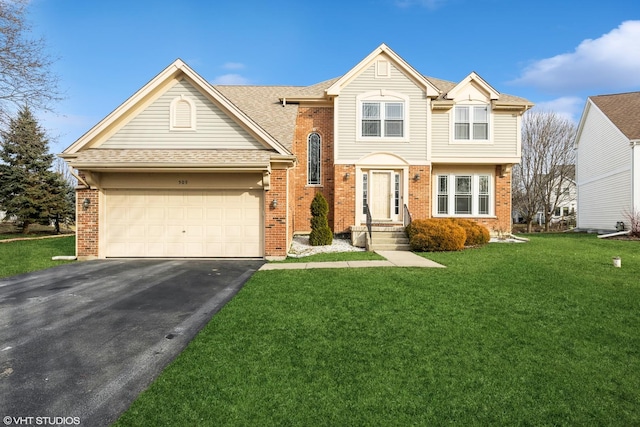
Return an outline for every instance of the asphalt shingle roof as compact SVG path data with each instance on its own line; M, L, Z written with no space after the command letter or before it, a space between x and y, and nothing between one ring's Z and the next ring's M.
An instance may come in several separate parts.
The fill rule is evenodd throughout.
M103 149L97 148L80 151L71 161L72 165L92 166L96 167L115 164L132 167L143 166L182 167L186 166L197 167L208 167L214 165L230 167L251 164L268 166L274 152L269 150L191 150L141 149Z
M632 92L626 93L594 96L588 97L611 121L629 140L636 140L640 139L640 92Z

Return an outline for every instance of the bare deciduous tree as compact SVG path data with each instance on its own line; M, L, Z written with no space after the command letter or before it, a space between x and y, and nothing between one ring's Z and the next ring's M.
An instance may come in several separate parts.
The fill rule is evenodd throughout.
M513 182L513 206L523 217L528 226L527 231L532 232L532 224L538 212L543 212L545 219L545 230L549 230L549 223L554 212L565 195L564 190L574 178L575 151L573 146L576 127L570 120L562 117L555 112L531 110L524 115L522 125L522 154L521 163L514 166L512 178Z
M58 88L58 78L51 70L53 59L47 54L44 39L34 39L31 34L31 28L27 20L26 11L29 0L0 0L0 119L6 122L7 118L12 115L11 105L19 108L27 104L34 109L50 110L53 103L60 99Z

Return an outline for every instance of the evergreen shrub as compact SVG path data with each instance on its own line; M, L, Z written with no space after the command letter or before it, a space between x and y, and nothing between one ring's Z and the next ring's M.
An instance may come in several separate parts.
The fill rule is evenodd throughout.
M450 251L459 251L464 249L466 234L464 228L447 219L418 219L413 221L407 228L407 232L412 250L423 252Z
M329 210L328 204L322 193L317 192L311 204L311 212L312 216L311 221L311 232L309 238L309 242L311 246L332 245L333 234L329 226L327 217Z
M490 233L488 229L484 226L470 219L455 218L450 220L465 229L466 237L465 246L479 246L487 244L490 240Z

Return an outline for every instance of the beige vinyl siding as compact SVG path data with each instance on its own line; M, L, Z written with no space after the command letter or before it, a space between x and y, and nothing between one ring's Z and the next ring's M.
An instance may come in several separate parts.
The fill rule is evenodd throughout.
M631 210L632 196L632 189L631 166L632 153L628 140L595 106L591 106L587 113L578 145L576 168L576 180L578 188L578 207L577 224L579 228L613 230L617 221L622 221L627 219L625 214Z
M454 113L454 109L443 112L435 111L432 116L433 127L432 132L433 143L431 153L432 161L436 162L440 159L458 158L462 160L469 157L478 158L489 158L493 159L501 157L512 158L518 156L518 116L512 113L492 112L490 125L491 133L489 142L472 142L466 143L452 142L451 133L452 125L451 118Z
M391 152L411 162L425 162L427 158L427 111L428 105L424 90L392 64L390 64L390 77L375 77L375 61L345 87L341 91L337 101L337 133L336 162L342 163L355 161L368 153L382 151ZM357 141L358 124L357 113L358 107L357 96L362 94L380 89L401 94L409 98L408 115L405 111L405 120L408 120L408 142L386 140L382 138L378 141Z
M206 149L213 148L224 149L249 149L264 148L260 143L185 79L182 79L125 125L100 146L103 148L119 149L126 148L162 148L166 149L179 148ZM183 94L193 101L196 111L196 130L170 130L170 105L173 100Z

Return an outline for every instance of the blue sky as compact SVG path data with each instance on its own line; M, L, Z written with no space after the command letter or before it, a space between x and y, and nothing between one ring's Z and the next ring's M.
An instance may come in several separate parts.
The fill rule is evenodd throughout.
M540 108L552 110L578 120L587 96L640 90L640 2L636 0L543 0L529 1L507 0L328 0L321 1L290 0L153 0L30 0L29 15L34 34L45 37L50 54L58 58L54 66L66 98L56 106L56 114L44 114L40 121L52 137L51 149L58 154L177 58L184 60L197 72L212 83L270 85L310 85L344 74L383 42L423 74L457 82L474 70L499 91L527 98Z

